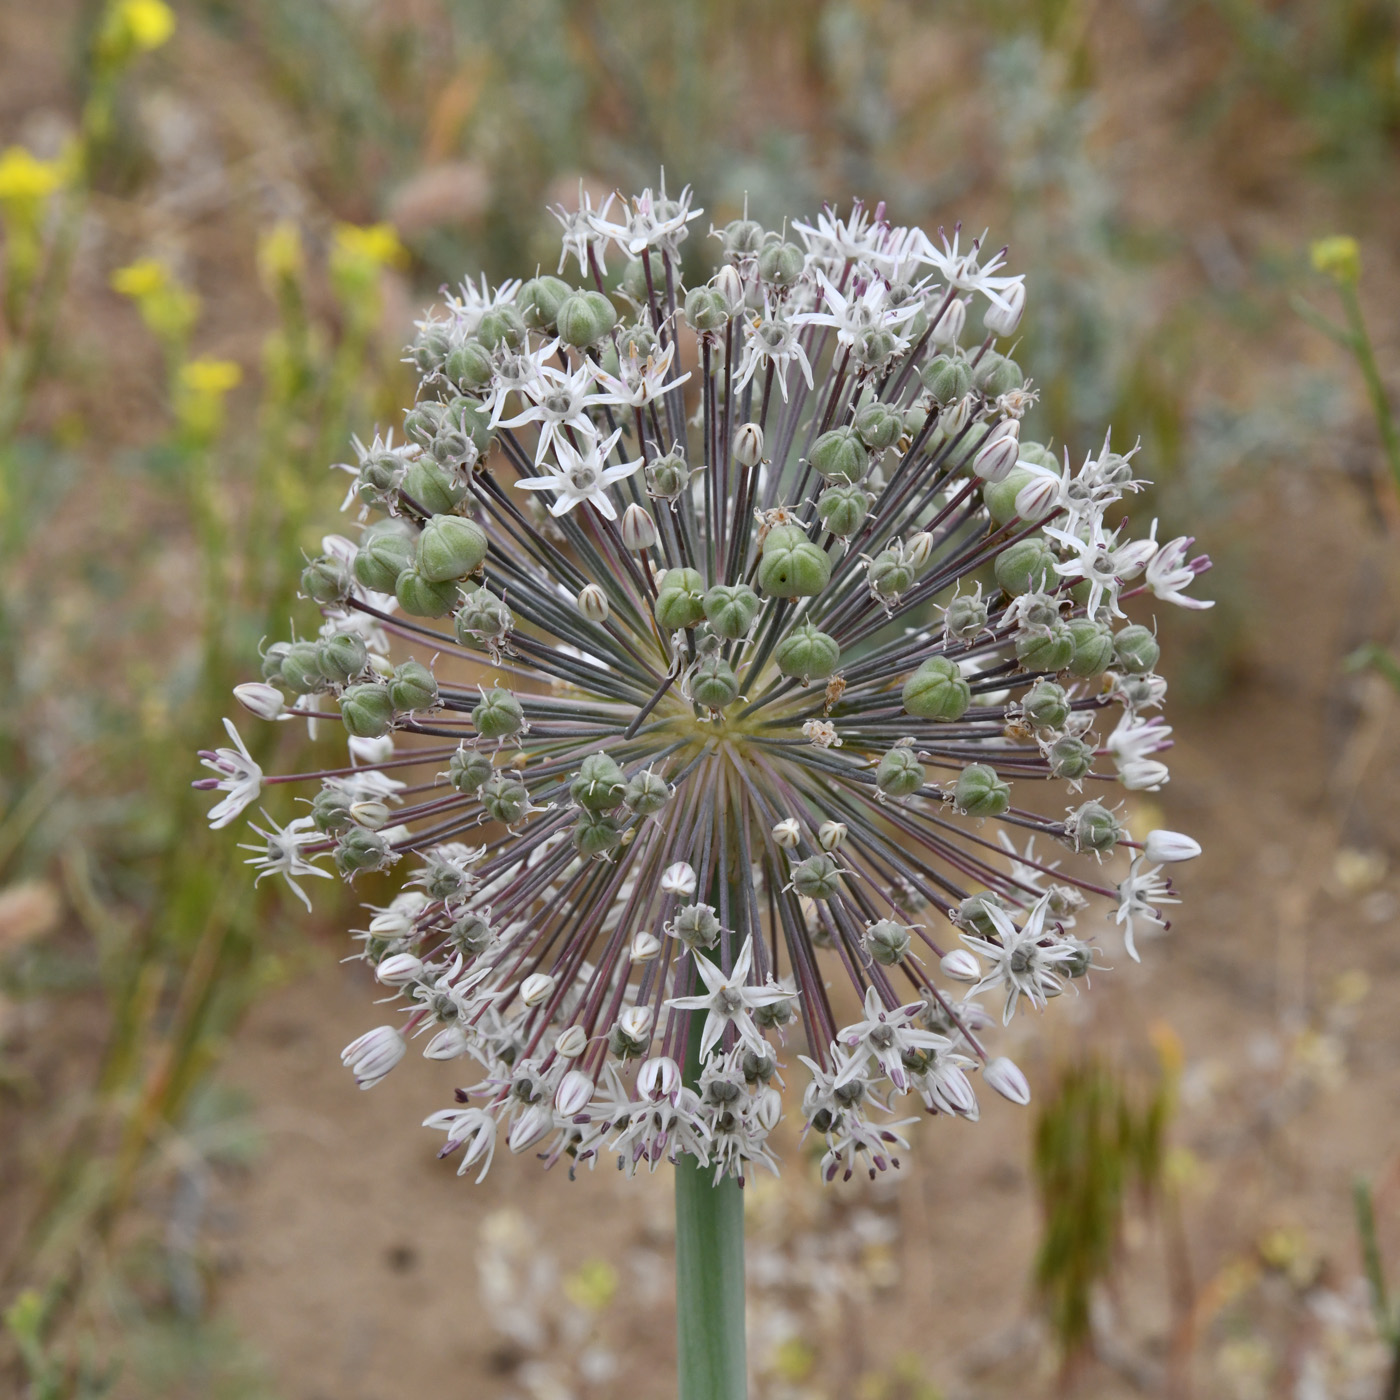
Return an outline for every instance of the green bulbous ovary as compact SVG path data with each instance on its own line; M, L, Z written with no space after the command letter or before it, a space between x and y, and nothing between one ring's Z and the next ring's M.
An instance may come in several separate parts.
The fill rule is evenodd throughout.
M798 526L778 526L773 528L765 539L757 573L758 586L770 596L785 598L816 596L828 585L831 574L831 560L825 552L807 539L806 532Z
M971 691L969 683L962 677L956 664L942 656L935 656L924 661L904 684L901 697L904 708L910 714L922 719L949 722L959 720L971 705Z

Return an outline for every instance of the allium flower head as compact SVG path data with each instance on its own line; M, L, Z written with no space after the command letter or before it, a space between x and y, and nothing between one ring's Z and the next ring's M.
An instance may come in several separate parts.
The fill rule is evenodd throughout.
M407 348L421 385L398 444L388 426L348 464L356 539L330 538L301 581L323 618L311 637L267 646L260 680L236 692L251 714L273 722L340 714L348 759L324 775L265 776L241 742L203 754L221 827L284 781L300 783L302 804L254 826L257 874L305 875L387 873L396 891L355 938L399 1016L348 1045L344 1059L366 1088L395 1068L406 1045L476 1065L476 1079L428 1121L466 1170L486 1172L498 1147L576 1166L614 1158L629 1173L693 1153L722 1176L778 1167L768 1139L782 1112L782 1055L811 1072L794 1097L830 1176L897 1165L910 1108L977 1118L977 1083L1024 1103L1026 1078L984 1042L997 1025L1087 983L1100 931L1135 942L1175 899L1161 868L1200 849L1174 831L1134 840L1104 784L1160 788L1169 741L1153 626L1129 621L1134 599L1203 607L1185 592L1209 561L1187 558L1190 540L1134 539L1120 503L1141 484L1109 440L1076 471L1021 433L1035 394L996 339L1016 331L1026 286L973 242L890 225L881 206L794 223L801 246L745 217L715 231L721 260L712 280L686 287L677 249L699 211L661 191L560 213L565 255L584 281L466 282ZM961 345L970 310L981 315L987 341ZM608 252L625 262L617 290L604 280Z

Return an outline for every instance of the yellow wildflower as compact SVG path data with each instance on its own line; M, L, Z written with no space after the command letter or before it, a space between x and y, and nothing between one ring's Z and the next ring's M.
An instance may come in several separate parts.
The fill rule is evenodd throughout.
M194 393L206 396L222 396L238 385L242 378L242 369L237 363L226 360L200 358L189 361L180 367L179 375L182 386Z
M151 51L164 45L174 32L176 20L173 11L163 0L119 0L113 11L113 27L127 37L132 47L140 50Z
M36 205L62 186L63 174L59 161L41 161L23 146L13 145L0 152L0 204Z
M401 266L407 262L408 254L392 225L385 223L363 226L341 223L335 226L333 237L332 263L352 262L369 263L382 267Z
M1347 235L1332 235L1313 242L1310 249L1311 262L1314 269L1341 284L1355 285L1359 280L1361 268L1359 246L1355 238Z

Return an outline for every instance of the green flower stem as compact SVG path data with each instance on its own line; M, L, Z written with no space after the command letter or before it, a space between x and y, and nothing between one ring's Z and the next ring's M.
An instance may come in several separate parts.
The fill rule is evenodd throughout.
M703 1167L695 1157L685 1156L675 1166L679 1400L744 1400L747 1395L745 1322L743 1204L741 1190L736 1180L727 1176L714 1186L712 1168Z

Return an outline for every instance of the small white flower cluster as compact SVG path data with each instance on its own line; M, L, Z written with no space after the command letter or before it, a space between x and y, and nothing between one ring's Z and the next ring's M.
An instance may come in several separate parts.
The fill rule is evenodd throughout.
M1077 920L1099 900L1120 928L1127 953L1175 900L1162 868L1199 853L1191 838L1157 830L1134 842L1121 811L1083 791L1160 789L1170 740L1154 629L1129 619L1133 599L1206 607L1186 591L1208 564L1185 539L1130 538L1121 504L1145 485L1109 438L1078 467L1022 434L1036 393L999 343L1018 332L1026 289L982 243L891 225L882 206L790 224L798 243L745 217L711 231L721 255L715 275L687 286L682 250L701 211L661 191L555 212L580 279L466 283L421 323L409 353L421 390L402 427L356 444L349 493L357 538L328 537L301 580L323 617L314 637L274 643L237 699L259 719L317 724L337 711L348 736L348 764L320 774L265 776L229 723L231 746L203 754L222 827L282 782L311 784L304 810L253 827L256 877L281 873L304 901L303 877L394 872L396 893L369 911L359 953L403 1015L348 1045L343 1058L364 1088L383 1080L417 1038L427 1058L475 1060L483 1076L429 1120L465 1172L485 1173L498 1144L574 1167L614 1157L628 1173L690 1154L725 1176L777 1168L769 1138L782 1113L779 1046L800 1032L809 1077L801 1109L828 1178L898 1165L905 1099L934 1115L978 1116L975 1076L1015 1103L1030 1097L1023 1074L983 1045L994 1020L977 998L1000 997L1003 1024L1087 979L1098 950ZM1013 804L1012 782L1060 781L1074 800L1063 819ZM827 961L853 985L863 1018L841 1027L829 991ZM1083 858L1066 868L1035 854L1037 837ZM1127 855L1118 884L1105 884L1101 863Z

